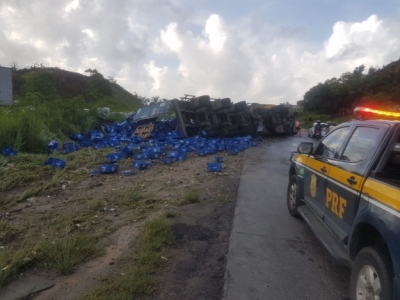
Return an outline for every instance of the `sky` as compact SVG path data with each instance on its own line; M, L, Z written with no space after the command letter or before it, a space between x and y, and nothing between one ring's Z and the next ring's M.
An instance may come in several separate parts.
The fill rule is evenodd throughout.
M209 95L213 98L231 98L233 102L245 100L250 103L295 103L303 98L304 93L316 84L349 71L362 64L368 67L381 67L400 58L400 0L394 0L317 0L229 0L195 0L34 0L0 0L0 66L9 66L15 64L21 68L40 63L47 67L55 67L84 74L87 69L96 69L107 78L111 76L126 90L145 97L157 96L168 99L179 98L184 94L199 95Z

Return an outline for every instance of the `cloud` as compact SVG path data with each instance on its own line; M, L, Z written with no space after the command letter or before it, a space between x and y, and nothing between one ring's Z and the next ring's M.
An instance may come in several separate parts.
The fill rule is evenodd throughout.
M361 64L368 66L382 66L400 58L400 40L398 33L400 25L397 20L384 20L375 15L358 22L339 21L332 25L332 33L322 41L306 42L304 29L282 27L249 14L238 19L224 19L221 14L202 10L197 14L195 4L179 4L180 0L119 0L117 5L109 1L80 0L41 1L3 0L0 5L0 64L7 65L14 62L23 67L37 62L83 73L87 68L96 68L105 76L112 76L126 89L144 96L158 95L167 98L177 98L185 94L208 94L213 97L229 97L235 102L243 100L264 103L294 102L301 99L304 93L315 84L353 69Z

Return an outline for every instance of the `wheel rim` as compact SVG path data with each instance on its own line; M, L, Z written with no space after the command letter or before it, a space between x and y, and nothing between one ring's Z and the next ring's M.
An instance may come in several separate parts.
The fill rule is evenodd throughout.
M365 265L360 271L358 277L357 282L356 293L357 293L356 300L380 300L381 290L381 285L379 277L377 271L373 267L369 265Z
M289 204L292 210L293 209L294 209L296 205L297 191L297 186L296 182L292 182L291 187L290 185L289 196Z

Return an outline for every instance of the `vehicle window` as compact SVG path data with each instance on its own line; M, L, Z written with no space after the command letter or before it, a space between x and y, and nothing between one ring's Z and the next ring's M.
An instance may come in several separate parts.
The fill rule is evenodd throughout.
M352 162L359 162L365 159L372 147L376 144L376 140L379 134L379 128L363 127L358 127L353 134L349 142L346 147L341 160Z
M400 187L400 153L398 153L392 152L390 156L388 161L382 171L382 172L379 177L382 181L386 182L395 186ZM397 140L397 143L400 143L400 135Z
M334 131L321 141L314 154L317 156L320 156L328 158L333 158L338 159L339 157L339 151L344 141L348 135L350 128L348 127L344 127Z

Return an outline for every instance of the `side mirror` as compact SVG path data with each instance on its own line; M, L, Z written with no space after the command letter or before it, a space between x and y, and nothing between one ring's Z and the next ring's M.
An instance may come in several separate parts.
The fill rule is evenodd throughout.
M400 143L396 143L392 151L392 152L396 153L400 153Z
M313 151L313 143L307 142L302 142L298 147L298 153L303 154L310 155Z

